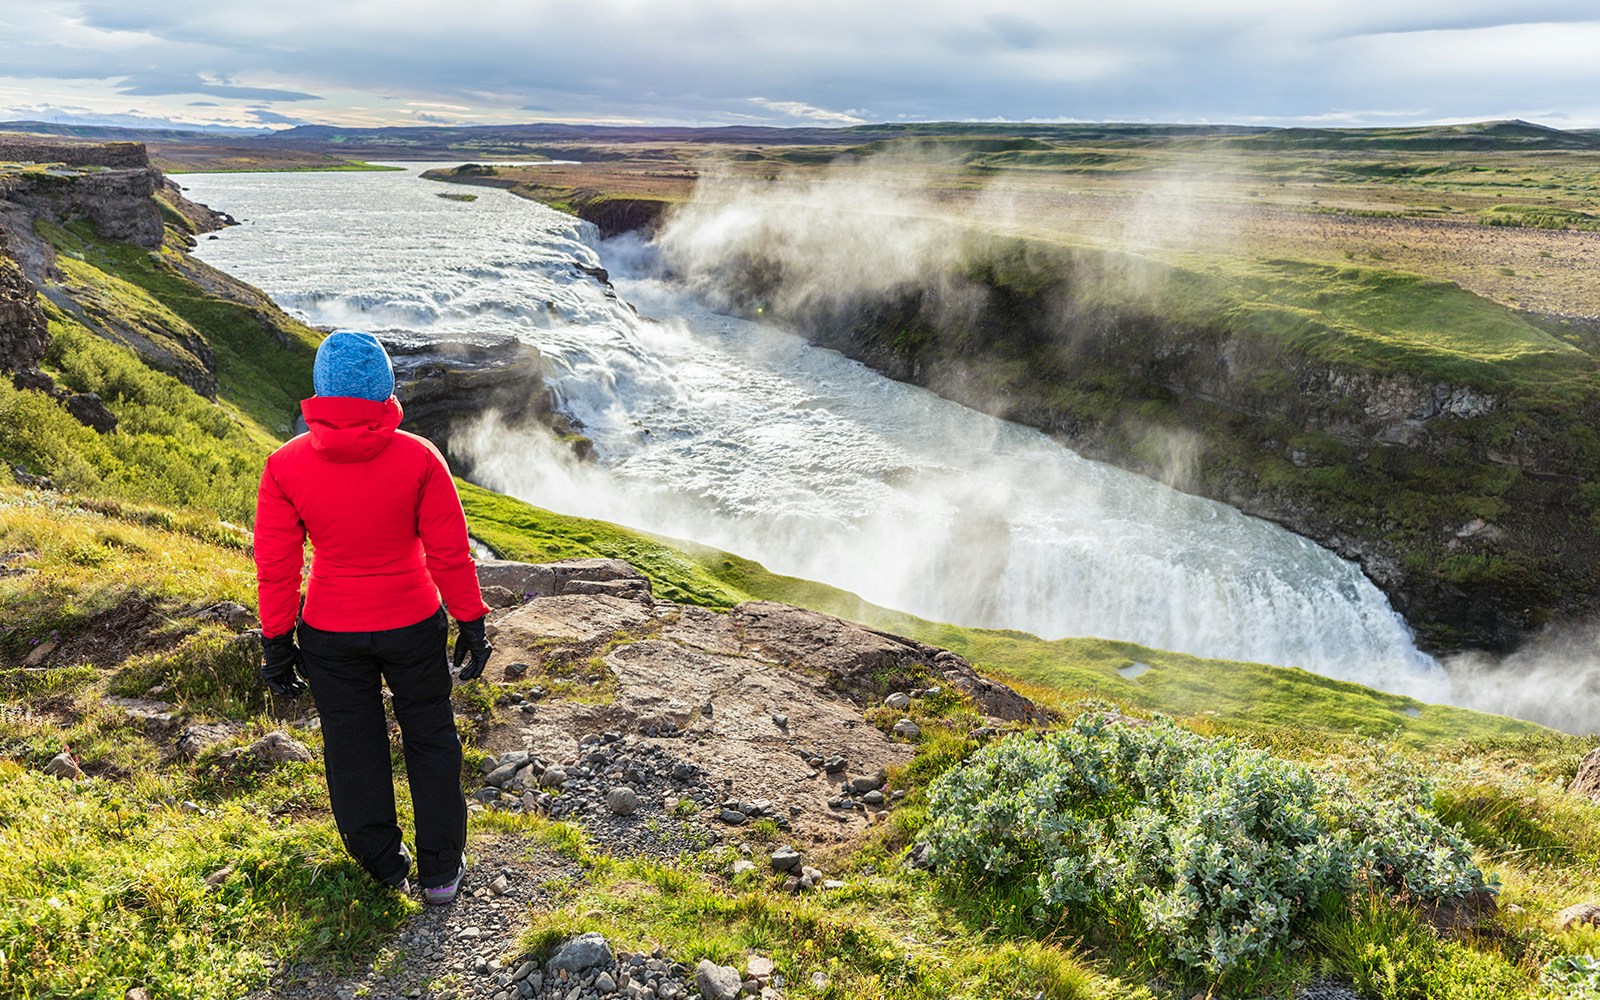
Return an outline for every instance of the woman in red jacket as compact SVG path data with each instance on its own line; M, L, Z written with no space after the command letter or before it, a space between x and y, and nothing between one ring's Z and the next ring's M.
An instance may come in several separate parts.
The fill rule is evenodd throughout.
M429 441L397 429L402 417L389 358L375 336L357 331L335 331L318 348L313 374L316 396L300 404L309 429L270 455L261 480L254 533L266 685L277 694L293 697L305 691L307 680L321 718L326 776L335 819L346 848L374 878L405 891L412 865L396 820L388 735L380 687L387 681L401 734L415 817L418 880L429 903L452 903L464 875L466 808L460 782L462 754L450 699L452 679L445 652L449 613L460 623L455 658L463 681L480 675L491 651L485 635L486 611L469 550L463 509L444 459ZM302 605L300 589L304 541L309 537L315 551Z

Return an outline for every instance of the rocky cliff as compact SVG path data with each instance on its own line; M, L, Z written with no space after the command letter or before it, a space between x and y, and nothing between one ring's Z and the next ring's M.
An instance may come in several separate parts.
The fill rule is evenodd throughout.
M1249 305L1200 308L1179 296L1161 297L1096 255L982 241L957 269L874 293L797 295L781 259L734 255L702 280L727 306L787 323L813 341L969 406L1052 433L1086 455L1154 477L1283 525L1360 563L1434 652L1466 648L1508 649L1548 621L1588 617L1600 610L1600 498L1589 484L1600 477L1600 391L1593 358L1571 350L1572 359L1537 370L1440 361L1434 374L1396 347L1393 360L1363 358L1338 346L1340 331L1303 311L1281 310L1264 323Z

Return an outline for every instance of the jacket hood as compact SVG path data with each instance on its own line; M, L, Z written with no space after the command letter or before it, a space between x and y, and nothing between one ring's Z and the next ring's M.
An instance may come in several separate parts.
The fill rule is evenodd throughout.
M323 457L336 462L357 462L366 461L378 455L391 441L403 417L403 412L398 400L393 397L381 402L361 398L331 396L310 398L301 402L301 410L308 426L313 448Z

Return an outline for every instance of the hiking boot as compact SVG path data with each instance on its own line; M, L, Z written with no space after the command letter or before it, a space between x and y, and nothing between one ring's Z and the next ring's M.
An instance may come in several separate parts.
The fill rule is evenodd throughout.
M426 903L433 905L447 905L453 903L457 897L465 872L464 861L458 867L456 875L448 882L443 885L435 887L424 887L423 892Z
M394 875L387 879L382 880L383 884L398 891L403 894L409 894L410 890L409 876L412 865L412 856L403 843L399 852L403 862L403 867Z

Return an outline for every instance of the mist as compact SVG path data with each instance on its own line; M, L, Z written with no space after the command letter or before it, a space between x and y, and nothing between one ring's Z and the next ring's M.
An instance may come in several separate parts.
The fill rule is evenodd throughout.
M1552 626L1538 633L1520 649L1502 657L1475 652L1448 657L1445 664L1452 681L1454 703L1469 708L1533 721L1578 735L1600 733L1600 624Z

